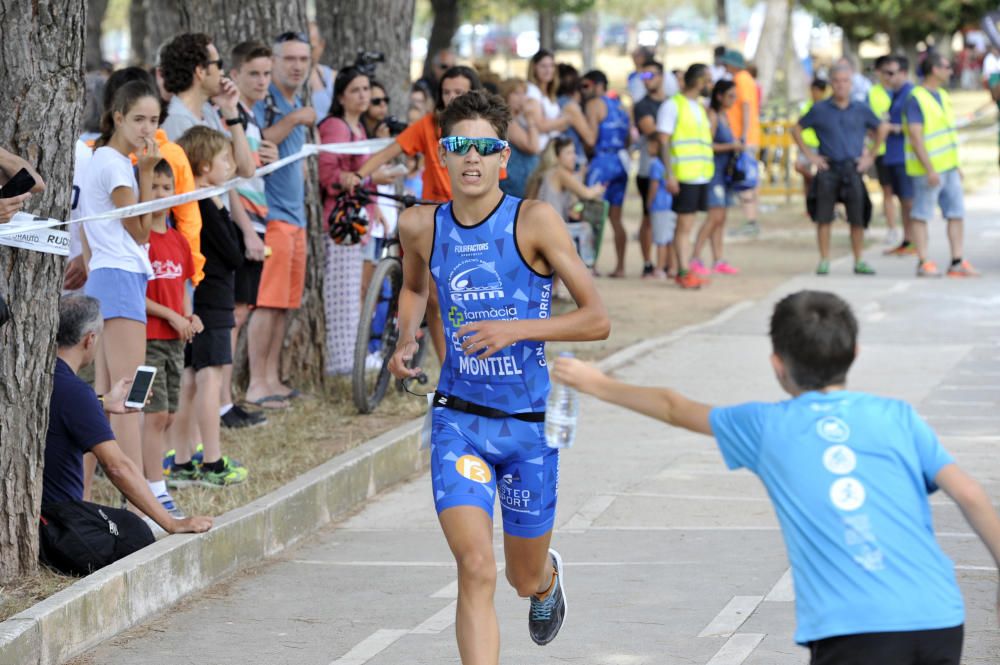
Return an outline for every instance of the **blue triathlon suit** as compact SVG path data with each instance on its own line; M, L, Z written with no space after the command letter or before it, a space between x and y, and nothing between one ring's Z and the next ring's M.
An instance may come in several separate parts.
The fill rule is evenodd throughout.
M607 111L605 119L600 123L593 157L590 163L586 178L586 185L591 186L598 183L606 184L605 198L612 206L622 206L628 181L628 172L619 154L627 148L630 127L628 114L622 107L620 100L606 96L603 98Z
M552 275L540 275L526 263L518 247L515 234L522 200L506 194L492 213L476 225L464 226L456 220L450 202L437 208L430 270L436 284L448 344L437 392L512 414L544 412L550 385L543 342L520 341L484 360L465 355L456 331L467 322L498 320L545 319L551 315ZM524 538L537 537L553 529L558 481L558 450L546 447L543 422L528 422L512 417L491 418L439 406L433 408L431 436L431 469L436 511L462 505L479 506L491 516L499 492L505 533Z

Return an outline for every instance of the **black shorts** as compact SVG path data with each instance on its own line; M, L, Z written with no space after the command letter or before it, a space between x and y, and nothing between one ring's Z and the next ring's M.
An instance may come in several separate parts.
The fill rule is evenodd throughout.
M643 214L644 217L649 215L648 202L648 194L650 183L649 177L637 175L636 178L636 185L641 198Z
M833 223L835 205L839 202L844 204L848 223L853 226L867 227L870 220L870 203L862 176L851 165L841 167L832 167L817 173L811 184L809 197L814 199L814 205L810 206L810 213L814 222L821 224Z
M232 357L231 326L222 328L207 328L195 336L191 342L185 345L184 356L184 366L193 368L196 372L207 367L220 366L232 364Z
M809 665L960 665L963 639L963 625L950 628L915 631L867 633L833 637L811 642L809 646L811 657Z
M234 291L236 304L246 304L255 307L264 263L247 259L235 270ZM240 239L241 250L245 252L245 247L241 234ZM264 234L257 233L260 239L264 241Z
M709 187L708 183L696 184L680 183L678 194L673 197L672 210L678 214L688 214L698 212L703 212L708 210L708 201Z
M884 162L884 155L880 155L875 158L874 164L878 181L881 186L892 186L892 177L889 168Z

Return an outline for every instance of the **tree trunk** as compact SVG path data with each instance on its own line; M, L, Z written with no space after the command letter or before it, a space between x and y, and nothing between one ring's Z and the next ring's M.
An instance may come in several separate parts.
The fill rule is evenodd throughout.
M718 44L726 45L729 41L729 31L727 9L727 0L715 0L715 11L717 22L717 40Z
M377 64L376 79L384 85L392 101L391 112L398 117L404 117L408 106L408 93L410 77L410 43L415 3L411 0L374 0L365 3L340 0L317 0L317 20L321 33L327 40L326 54L331 65L337 69L354 62L359 50L378 51L385 55L385 62Z
M129 9L130 50L131 49L130 59L132 63L141 66L150 64L147 47L148 32L147 27L146 7L144 0L131 0Z
M431 0L431 5L434 17L428 43L427 53L423 69L423 76L429 78L436 79L436 75L432 70L432 63L434 55L443 50L449 49L459 26L460 16L460 8L457 0ZM408 37L404 43L408 45Z
M593 8L581 14L579 23L581 31L581 52L583 68L584 71L594 69L596 65L596 55L597 35L599 20L597 9Z
M538 27L540 48L555 52L556 47L555 39L556 23L557 17L547 3L543 3L538 10Z
M99 68L103 59L101 46L102 24L107 8L108 0L89 0L87 4L85 56L85 65L88 72Z
M758 68L757 82L761 86L763 98L769 99L775 83L777 73L788 46L788 28L791 6L790 0L766 0L766 13L760 39L754 59Z
M58 306L64 266L63 257L0 246L0 289L10 305L12 320L0 330L0 561L0 583L22 576L37 568L38 546L37 529L42 490L43 450L48 423ZM68 218L72 188L73 146L78 135L84 89L82 72L86 26L86 0L0 0L0 16L6 16L0 48L0 86L5 99L4 112L0 114L0 136L6 148L34 165L46 181L46 190L30 199L30 212L60 219Z

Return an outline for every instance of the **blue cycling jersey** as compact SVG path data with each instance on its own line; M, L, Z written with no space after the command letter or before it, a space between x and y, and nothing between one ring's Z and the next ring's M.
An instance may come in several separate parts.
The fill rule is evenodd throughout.
M622 106L620 100L605 95L604 99L607 111L606 116L599 125L598 134L594 148L595 153L617 152L627 147L629 139L629 116Z
M449 342L438 386L439 391L478 404L492 407L511 414L544 411L549 389L549 378L545 357L544 342L527 340L516 343L485 359L465 355L456 332L466 323L495 320L545 319L551 315L552 276L539 274L527 264L518 248L515 234L522 200L506 194L495 209L482 222L465 227L455 219L451 201L437 208L435 215L434 245L430 260L430 271L436 283L446 338Z

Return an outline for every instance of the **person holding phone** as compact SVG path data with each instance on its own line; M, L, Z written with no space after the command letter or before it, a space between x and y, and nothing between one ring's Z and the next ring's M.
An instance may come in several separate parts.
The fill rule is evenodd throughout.
M148 390L132 391L133 376L122 377L101 397L76 374L97 357L104 326L101 304L93 297L74 294L60 299L56 365L54 373L48 431L46 438L43 480L42 515L69 514L68 504L83 504L83 455L89 452L96 457L112 484L166 533L204 532L212 527L212 517L198 516L176 519L169 515L152 493L141 471L121 449L109 424L107 414L137 416L138 408L126 406L134 398L144 403ZM116 524L124 539L152 541L147 524L131 512L101 505L101 510ZM118 558L131 552L115 551Z
M85 293L99 301L105 322L105 329L95 368L95 388L103 393L121 379L132 377L146 355L146 286L153 273L147 250L152 223L152 214L86 222L84 234L91 253ZM160 107L159 93L146 82L132 81L118 89L102 117L102 130L81 189L81 215L85 217L109 212L115 209L154 199L153 188L154 167L162 159L154 136L158 126ZM137 467L142 467L140 416L136 413L111 415L111 425L121 449ZM133 168L130 153L138 158L138 169Z
M45 182L30 164L16 155L0 147L0 186L4 193L0 198L0 223L7 223L15 213L21 210L24 203L30 198L31 194L43 191L45 187ZM17 184L14 179L29 182L26 176L30 176L33 181L29 187L25 188L19 187L8 192L9 186Z

